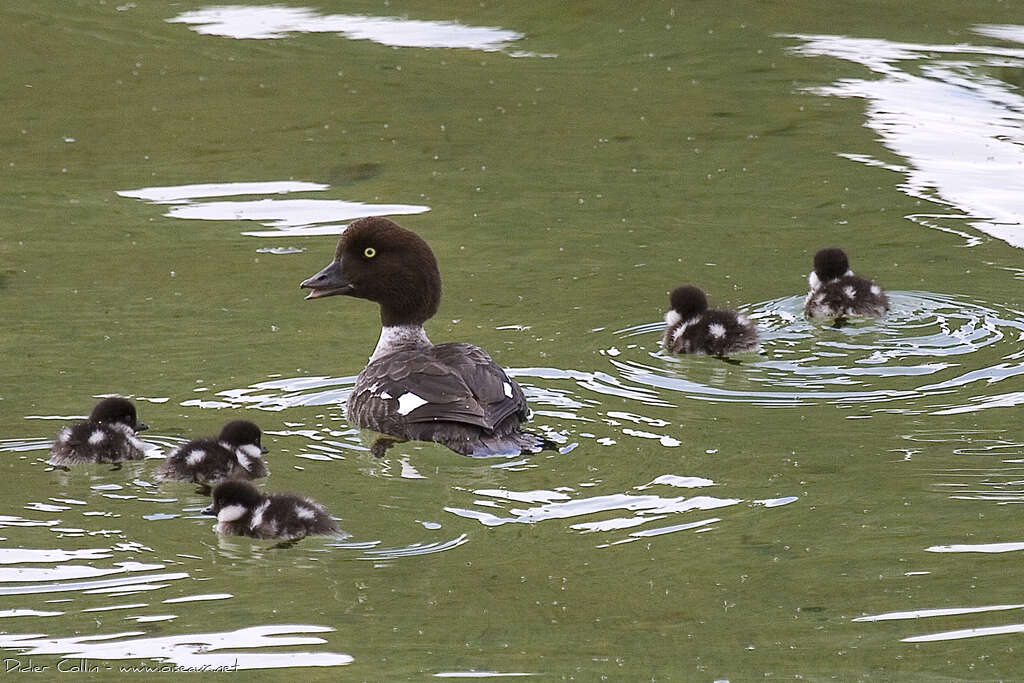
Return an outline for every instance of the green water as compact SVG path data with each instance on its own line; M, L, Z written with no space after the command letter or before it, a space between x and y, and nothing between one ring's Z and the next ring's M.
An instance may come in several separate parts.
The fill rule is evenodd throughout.
M1015 416L1021 388L1021 250L972 226L950 193L907 191L903 169L916 165L879 141L864 98L814 90L881 76L853 59L794 53L814 33L923 45L922 56L894 66L908 82L949 60L967 82L1018 98L1024 52L973 28L1020 21L1014 3L876 3L617 3L318 3L310 13L396 17L516 31L499 49L396 47L328 32L293 32L265 40L202 34L174 18L202 6L173 3L33 2L0 7L4 117L0 117L0 350L0 645L6 673L82 665L93 679L112 678L122 666L234 666L266 679L423 680L437 675L531 674L554 680L1003 679L1020 677L1019 504L1024 446ZM428 444L405 444L376 461L343 417L344 394L378 339L378 312L367 302L339 298L306 302L297 285L331 259L333 235L254 237L261 221L167 216L176 208L116 193L205 183L282 182L321 183L326 189L189 200L202 211L208 202L301 199L426 206L430 211L393 217L431 242L445 278L444 302L427 330L434 341L465 340L484 347L525 386L538 431L565 441L565 451L512 460L469 459ZM215 536L193 486L155 483L156 460L184 439L211 434L238 416L254 420L268 433L269 490L297 490L326 504L349 536L305 540L291 548ZM744 308L761 325L765 351L732 364L709 358L672 358L656 351L669 289L685 281L701 285L714 305ZM110 392L135 398L153 448L146 462L54 473L43 462L55 430ZM842 244L857 269L891 290L894 310L886 320L834 331L802 321L799 308L814 250ZM963 119L947 138L951 148L977 132ZM953 51L957 43L1000 47L998 55ZM977 195L956 185L967 207Z

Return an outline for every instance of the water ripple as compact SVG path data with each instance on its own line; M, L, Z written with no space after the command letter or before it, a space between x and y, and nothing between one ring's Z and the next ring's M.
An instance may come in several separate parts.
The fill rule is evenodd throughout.
M478 509L445 506L445 511L460 517L475 520L488 527L514 523L535 523L551 520L571 520L593 516L600 519L573 522L568 527L582 533L612 532L644 525L676 515L728 508L744 503L768 507L778 507L798 500L796 496L750 501L734 498L721 498L709 495L683 496L663 496L652 493L613 493L601 495L580 496L572 487L561 487L556 490L475 489L471 492L479 498L474 503ZM705 530L721 518L715 517L689 522L668 524L633 532L622 538L599 545L604 547L684 530ZM654 486L665 485L675 488L703 488L713 486L714 482L705 478L667 474L658 477L648 484L635 486L634 491L646 491ZM516 503L526 504L519 508Z
M663 323L650 323L616 331L616 339L648 337L649 343L636 342L607 356L624 386L641 385L658 391L656 398L664 402L673 392L692 399L774 406L796 406L823 403L851 406L890 404L874 410L910 414L950 414L1024 402L1024 391L992 395L988 390L991 385L1024 375L1019 343L1024 336L1024 322L1019 311L989 306L952 296L919 291L890 292L891 311L882 321L864 320L837 329L803 318L803 296L787 297L755 305L746 312L757 324L762 337L762 353L737 355L734 366L710 357L671 355L657 348ZM979 393L964 396L966 386Z

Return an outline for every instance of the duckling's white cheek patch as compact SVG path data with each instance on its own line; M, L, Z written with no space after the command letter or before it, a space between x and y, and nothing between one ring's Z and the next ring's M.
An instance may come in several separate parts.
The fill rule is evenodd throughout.
M513 398L512 385L508 382L503 382L503 388L505 396L509 398Z
M881 295L881 288L877 285L872 285L870 289L872 295L877 296Z
M666 313L664 318L667 326L671 327L678 324L682 321L681 315L673 309L669 309Z
M217 518L219 523L227 523L236 521L245 515L246 511L245 507L241 505L231 505L223 507L218 513Z
M196 466L200 464L206 457L206 452L200 448L189 453L186 457L186 463L191 466Z
M417 395L411 392L407 392L398 398L399 406L397 412L401 415L407 415L417 408L428 403L428 401Z
M96 430L89 436L88 443L93 445L97 445L103 443L106 439L106 434L101 430Z

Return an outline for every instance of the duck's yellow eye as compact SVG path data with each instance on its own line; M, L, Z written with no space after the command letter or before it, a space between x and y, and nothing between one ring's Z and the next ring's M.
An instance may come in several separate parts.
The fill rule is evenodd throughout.
M371 247L365 248L363 253L365 258L370 259L375 257L377 252L375 248Z

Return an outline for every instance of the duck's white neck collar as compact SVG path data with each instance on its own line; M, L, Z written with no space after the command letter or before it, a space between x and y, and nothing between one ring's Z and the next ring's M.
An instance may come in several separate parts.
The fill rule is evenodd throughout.
M413 349L419 347L428 347L432 346L422 325L412 324L408 325L383 326L379 340L369 360L372 362L386 355L402 349Z

